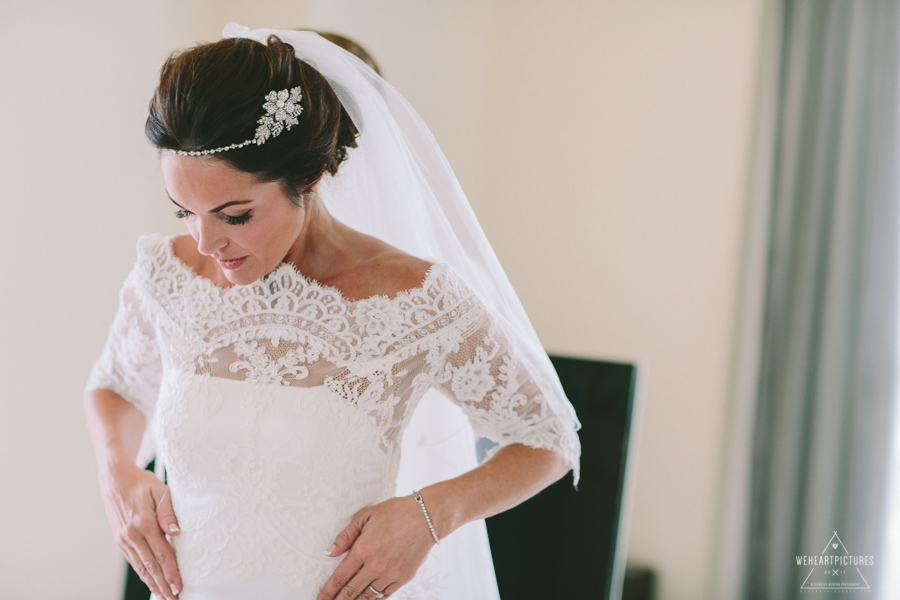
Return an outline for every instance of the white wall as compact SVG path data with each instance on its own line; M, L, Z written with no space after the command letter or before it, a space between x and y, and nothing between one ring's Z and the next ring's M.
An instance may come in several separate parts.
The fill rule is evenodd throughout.
M332 29L359 39L382 62L386 75L416 106L443 146L549 350L560 353L638 361L649 366L628 555L660 569L662 600L705 598L713 555L730 356L732 351L762 2L751 0L603 1L465 0L449 3L402 0L216 1L125 3L109 0L45 3L5 0L0 9L7 31L0 39L2 212L7 230L0 238L0 279L3 283L0 361L6 375L0 419L0 453L7 461L0 512L5 518L5 542L0 545L0 595L14 597L117 598L121 569L96 490L96 470L81 416L80 388L105 336L120 283L134 258L134 240L140 232L174 228L152 150L144 141L141 127L158 68L169 51L198 41L216 39L225 20L251 25Z
M562 353L640 361L648 367L628 556L661 569L661 599L703 598L713 560L723 427L725 423L741 244L760 13L756 2L598 2L588 11L583 4L526 2L508 22L504 68L497 68L495 97L512 106L496 124L490 137L493 156L506 157L486 192L492 201L481 215L548 349ZM505 226L512 215L519 217L516 229Z

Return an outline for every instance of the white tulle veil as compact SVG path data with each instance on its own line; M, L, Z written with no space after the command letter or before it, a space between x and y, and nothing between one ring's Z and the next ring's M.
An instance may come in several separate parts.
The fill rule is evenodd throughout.
M264 43L273 34L294 47L298 57L318 70L330 83L361 135L335 177L326 177L316 189L332 216L353 228L380 239L410 254L450 265L491 312L537 382L554 414L567 429L577 430L580 425L551 364L521 304L477 220L447 160L425 124L402 96L361 60L310 31L251 29L230 22L223 31L224 38L248 38ZM397 493L407 496L411 490L460 473L475 465L474 435L461 411L440 397L424 398L405 433ZM455 563L454 573L468 573L468 581L459 581L458 598L483 598L486 583L478 578L493 578L492 571L483 573L485 561L491 566L483 524L456 532L434 550L439 559ZM576 441L563 450L577 480L579 451L576 436L568 436Z

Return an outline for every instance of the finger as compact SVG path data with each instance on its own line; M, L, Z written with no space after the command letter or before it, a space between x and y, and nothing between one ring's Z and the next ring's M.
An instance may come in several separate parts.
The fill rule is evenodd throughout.
M170 543L164 536L161 530L158 529L147 537L148 547L152 553L155 565L159 567L168 590L167 595L177 595L182 589L182 582L176 561L174 551Z
M137 555L148 579L152 579L156 584L163 597L168 598L173 598L172 584L167 579L158 558L159 556L165 562L167 553L173 554L170 546L154 521L151 526L157 531L145 531L140 527L133 525L128 527L126 537L130 543L132 549Z
M161 597L169 599L173 598L172 591L165 577L162 569L147 545L143 546L145 547L134 549L146 574L146 581L152 580L158 591L154 593Z
M161 592L154 578L150 576L145 564L135 551L130 547L126 547L122 550L132 568L139 577L155 596L162 598L168 597Z
M178 569L174 551L168 541L163 538L155 544L151 544L151 551L153 551L157 564L161 567L164 578L172 595L175 596L179 594L184 586Z
M338 534L334 542L326 551L326 555L333 557L339 556L348 551L361 533L362 523L358 522L355 517L348 526Z
M355 556L347 555L341 562L326 582L316 599L317 600L334 600L338 594L351 580L358 572L363 565Z
M156 510L157 518L160 528L166 533L173 536L178 535L180 531L172 504L168 486L166 486L161 499L157 501L154 499L156 506Z
M364 589L362 597L368 600L376 600L388 598L397 586L387 583L387 581L383 579L377 579L372 582Z
M177 595L182 590L182 582L173 551L170 543L163 537L150 544L155 556L163 571L165 579L169 584L173 594ZM162 532L166 532L173 536L180 533L169 493L169 489L166 485L162 498L158 501L154 500L156 507L157 521Z
M363 599L368 600L372 600L376 599L378 595L374 593L369 589L369 585L373 580L371 574L365 574L364 571L360 571L344 586L336 596L335 600L358 600Z

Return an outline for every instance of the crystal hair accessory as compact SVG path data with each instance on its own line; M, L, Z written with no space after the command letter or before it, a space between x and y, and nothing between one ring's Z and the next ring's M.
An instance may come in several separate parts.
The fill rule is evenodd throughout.
M298 117L304 109L300 104L302 98L301 87L297 86L289 90L271 91L265 97L266 102L262 106L267 113L257 121L259 125L256 130L255 137L239 143L212 149L196 151L174 150L176 154L191 156L203 156L241 148L252 143L261 145L271 138L276 137L293 126L298 124Z

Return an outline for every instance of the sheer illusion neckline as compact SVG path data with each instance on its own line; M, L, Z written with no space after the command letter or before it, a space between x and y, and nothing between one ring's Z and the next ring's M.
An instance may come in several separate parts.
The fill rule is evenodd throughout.
M277 280L280 275L286 273L299 282L304 290L319 290L332 294L348 305L352 305L377 299L392 301L403 299L413 294L422 292L444 269L443 265L432 262L419 285L398 292L392 296L385 293L375 294L355 299L349 298L337 287L330 285L324 284L303 274L294 264L287 262L282 262L264 276L249 284L225 287L213 280L200 274L174 252L174 241L177 235L165 236L163 246L166 259L170 261L183 271L188 278L208 283L221 295L227 294L233 290L258 286L267 289L266 282Z

